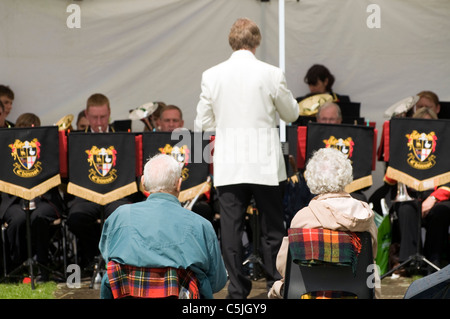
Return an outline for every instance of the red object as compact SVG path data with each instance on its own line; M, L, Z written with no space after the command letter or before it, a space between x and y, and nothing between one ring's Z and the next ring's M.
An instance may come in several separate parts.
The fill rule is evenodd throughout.
M23 280L23 284L30 284L31 282L31 278L29 277L25 277Z
M209 151L210 157L210 174L212 175L214 174L213 165L214 146L215 140L215 135L212 135L210 138L210 145L209 143L210 149L210 153Z
M139 176L143 175L143 160L142 141L142 135L136 135L135 138L135 148L136 152L135 157L136 162L135 165L135 173L136 177L141 177Z
M59 131L59 152L60 170L60 174L62 178L68 177L68 166L67 168L68 163L67 156L67 139L66 132L64 131Z
M297 161L297 165L298 169L304 169L305 167L306 153L307 131L307 127L305 126L299 126L297 129L298 140L297 147L297 155L298 153Z

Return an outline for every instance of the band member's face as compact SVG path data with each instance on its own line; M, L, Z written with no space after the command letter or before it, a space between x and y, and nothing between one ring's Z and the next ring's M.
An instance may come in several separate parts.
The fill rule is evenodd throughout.
M182 128L184 124L184 122L181 118L181 116L178 110L174 109L168 109L170 110L166 110L161 114L159 122L161 129L161 131L166 132L171 132L178 128Z
M320 123L336 124L340 124L341 123L341 119L339 117L338 112L335 107L327 107L322 110L321 110L320 114L317 118L317 122Z
M4 106L5 112L4 116L7 118L12 108L13 100L6 96L0 96L0 100Z
M86 117L82 117L77 124L77 130L81 130L83 131L89 126L89 122L87 118Z
M436 105L433 101L425 97L422 97L417 101L416 106L416 111L420 109L421 108L426 107L431 109L437 114L439 113L440 109L440 105Z
M5 124L5 113L3 109L1 107L0 110L0 127L3 127Z
M328 79L325 79L325 81L317 80L318 81L314 84L308 84L310 92L316 94L320 94L325 93L327 92L326 87L328 83Z
M88 120L92 130L95 132L107 132L109 122L110 114L110 109L109 109L107 104L103 104L105 105L91 106L86 110L86 117Z

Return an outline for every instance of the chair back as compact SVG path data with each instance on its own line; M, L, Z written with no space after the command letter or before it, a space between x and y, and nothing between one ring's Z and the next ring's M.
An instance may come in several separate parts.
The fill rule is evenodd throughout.
M199 299L200 297L198 280L195 275L191 270L187 269L167 267L163 268L153 268L139 267L117 263L114 261L109 261L107 265L107 274L113 297L116 299L128 297L137 298L164 298L187 299Z
M338 265L331 263L323 263L312 265L301 265L293 261L291 252L289 250L286 266L284 297L286 299L299 299L304 295L313 292L347 292L353 294L359 299L374 299L374 284L372 284L374 276L374 269L367 266L374 264L373 263L371 235L367 232L361 233L355 233L360 238L361 246L361 250L357 257L356 267L353 271L351 266Z

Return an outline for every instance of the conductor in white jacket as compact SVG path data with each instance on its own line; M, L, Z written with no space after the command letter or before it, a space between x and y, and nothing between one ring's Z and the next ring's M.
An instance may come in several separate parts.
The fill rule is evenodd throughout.
M298 117L299 111L298 104L287 87L284 73L281 69L258 60L255 56L256 49L260 44L261 36L258 26L250 19L242 18L233 23L229 36L229 43L234 52L229 59L205 71L202 76L200 100L198 104L195 125L195 131L215 131L214 160L214 184L219 194L222 252L229 277L228 298L246 299L251 289L251 281L242 270L243 256L242 239L246 209L253 197L259 213L261 229L261 252L267 275L268 290L276 279L281 278L275 267L276 255L285 234L280 183L287 179L286 170L277 127L277 115L287 123L295 121Z

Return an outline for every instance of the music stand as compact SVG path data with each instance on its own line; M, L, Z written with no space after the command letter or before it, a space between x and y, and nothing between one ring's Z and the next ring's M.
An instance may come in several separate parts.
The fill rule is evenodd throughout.
M431 189L446 182L450 177L448 161L440 159L446 158L446 151L449 147L445 145L445 139L439 138L442 136L450 136L449 120L414 119L410 118L392 118L389 123L389 139L385 139L385 153L385 158L389 158L389 164L386 171L386 176L391 179L396 180L398 184L398 192L397 197L402 197L399 195L405 195L406 191L406 185L414 189L418 192L418 198L419 204L417 208L419 215L417 229L418 241L416 253L400 264L381 276L382 279L399 269L404 267L409 264L414 262L418 271L422 261L439 271L439 268L424 257L421 253L421 207L420 203L424 198L423 191ZM396 151L389 154L386 150L393 149ZM406 201L412 199L406 194Z
M35 283L34 268L37 267L44 269L51 273L58 275L60 278L64 278L64 275L40 263L33 259L31 237L32 237L31 228L31 215L32 211L30 208L30 200L24 200L24 209L26 216L26 235L27 255L27 259L18 267L12 271L8 274L5 273L5 278L15 277L16 274L28 269L28 271L30 278L31 289L34 290L35 288ZM22 277L18 275L17 276Z
M268 272L265 267L259 252L260 242L260 234L259 215L258 210L256 206L255 200L252 198L251 202L251 206L249 207L250 213L250 219L252 231L252 237L253 247L251 255L241 264L244 266L250 263L253 267L250 277L255 281L261 278L265 277Z
M28 267L28 269L31 281L31 289L33 290L35 289L34 278L33 266L36 262L33 260L32 255L31 237L31 233L30 200L24 200L25 205L24 209L26 216L26 233L27 255L27 260L20 266L14 270L10 274L6 274L6 263L5 266L5 278L12 277L14 276L14 274L20 271L24 268Z
M420 271L421 266L420 266L423 261L438 271L441 269L439 268L427 259L425 257L421 252L421 218L419 217L418 220L418 224L417 228L418 234L418 241L416 250L416 254L410 256L408 259L397 266L393 268L381 276L380 279L383 279L398 270L406 267L407 265L412 264L415 266L415 271ZM419 216L421 216L421 200L419 200L418 209ZM408 199L401 201L396 201L398 202L413 201L413 199ZM422 199L423 194L421 191L419 198Z
M99 275L101 279L102 278L106 270L104 266L105 266L105 261L100 252L96 257L95 256L96 261L94 265L94 271L92 276L91 279L89 289L93 289L96 283L98 284L100 282L96 279ZM103 229L103 227L105 219L105 207L101 205L100 218L101 216L100 223L100 229Z
M100 227L103 228L105 217L105 208L104 206L118 200L137 192L135 163L136 153L136 136L132 133L119 132L111 133L97 133L73 132L68 135L68 160L69 174L68 193L86 200L97 204L101 206L100 215ZM96 277L104 274L105 270L103 257L98 253L94 267L94 271L91 280L90 288L94 288ZM80 161L80 154L86 155L86 161Z
M58 186L61 182L59 171L59 147L55 147L59 142L58 127L55 126L51 127L14 128L5 130L1 130L0 147L0 153L10 155L2 159L0 191L16 196L24 200L24 209L26 216L26 232L27 260L21 265L8 274L6 274L6 262L5 265L5 279L14 276L25 269L28 269L31 281L31 289L35 290L35 284L34 267L37 266L63 278L63 275L34 260L32 255L31 230L31 216L30 200L42 195L52 188Z

